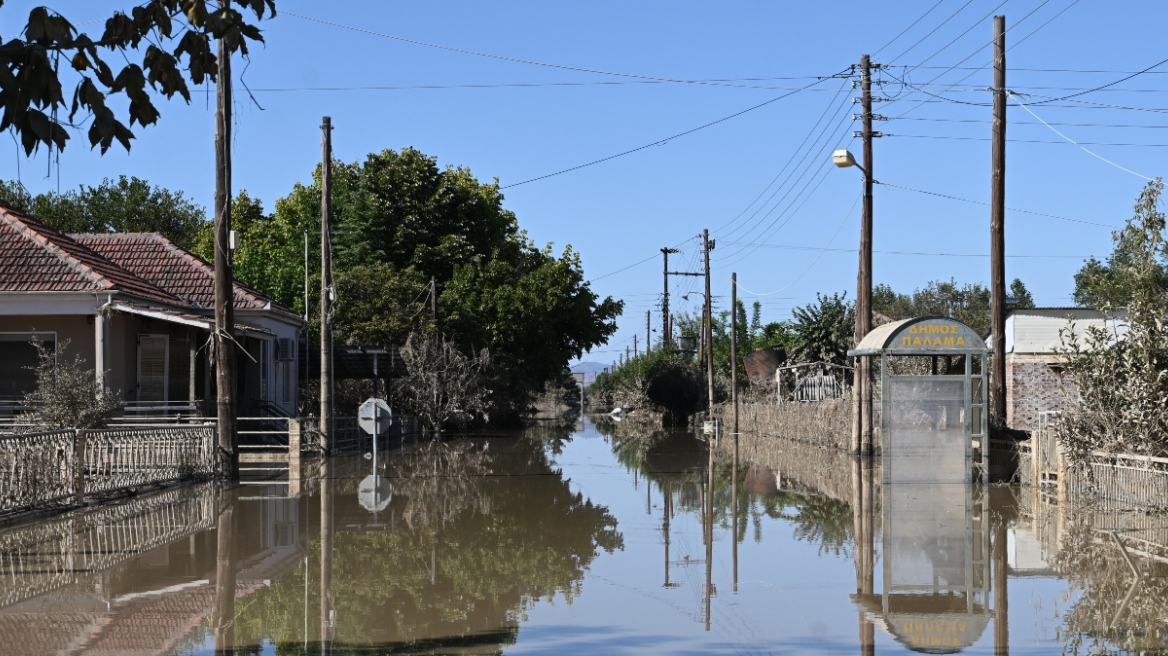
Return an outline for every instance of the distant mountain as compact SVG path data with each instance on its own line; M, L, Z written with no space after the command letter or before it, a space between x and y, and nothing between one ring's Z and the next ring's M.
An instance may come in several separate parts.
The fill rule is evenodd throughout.
M596 362L581 362L569 368L574 373L585 373L585 384L589 384L595 381L597 375L605 370L610 365Z

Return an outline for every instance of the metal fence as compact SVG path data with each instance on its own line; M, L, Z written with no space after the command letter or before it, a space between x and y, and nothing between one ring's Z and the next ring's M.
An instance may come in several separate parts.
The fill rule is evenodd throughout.
M162 428L99 430L64 430L26 434L0 435L0 518L34 510L68 505L82 501L86 495L99 495L173 481L211 477L214 471L213 428L208 426Z
M1020 483L1035 486L1042 494L1066 500L1067 496L1088 497L1105 503L1111 507L1157 509L1168 508L1168 459L1134 454L1120 454L1097 451L1091 453L1085 462L1077 466L1067 461L1058 443L1053 428L1058 416L1044 417L1039 428L1032 432L1030 441L1018 443L1018 468Z

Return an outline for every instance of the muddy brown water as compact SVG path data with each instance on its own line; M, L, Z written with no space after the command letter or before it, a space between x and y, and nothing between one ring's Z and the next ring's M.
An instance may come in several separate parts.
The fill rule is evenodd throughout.
M521 434L485 435L382 454L377 495L360 485L372 472L372 461L357 456L307 465L301 478L251 479L239 487L200 485L166 491L0 531L0 654L350 654L510 654L549 653L694 654L1096 653L1164 650L1168 592L1161 538L1168 518L1109 510L1060 508L1030 489L957 485L881 485L878 470L831 451L791 442L743 439L736 472L728 442L719 448L712 477L705 443L685 433L638 439L586 422L571 426L545 425Z

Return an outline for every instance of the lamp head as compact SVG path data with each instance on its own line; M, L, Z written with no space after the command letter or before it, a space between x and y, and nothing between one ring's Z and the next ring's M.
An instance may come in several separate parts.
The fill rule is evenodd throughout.
M856 166L856 161L851 152L845 149L833 151L832 160L835 165L842 168Z

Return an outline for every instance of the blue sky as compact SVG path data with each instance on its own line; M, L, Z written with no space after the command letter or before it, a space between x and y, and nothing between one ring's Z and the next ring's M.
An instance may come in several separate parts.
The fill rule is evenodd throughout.
M827 164L836 146L860 150L849 79L817 79L847 70L865 52L887 66L874 111L891 119L875 126L887 135L875 142L875 192L874 279L907 293L933 279L988 282L990 117L992 14L1007 16L1008 86L1017 95L1008 112L1007 199L1007 215L1007 276L1023 278L1041 306L1067 305L1082 257L1110 252L1110 230L1127 218L1145 179L1161 175L1168 140L1168 65L1074 98L1061 98L1112 83L1168 58L1162 37L1168 5L1153 1L1049 0L924 0L874 4L857 2L428 2L424 3L279 0L280 17L263 25L268 44L253 50L250 66L236 65L259 105L237 86L234 147L235 185L271 205L308 177L320 156L319 118L333 117L335 157L351 162L383 148L415 147L447 164L468 166L481 180L500 179L507 203L534 241L579 250L595 291L627 301L617 336L584 360L610 361L644 331L646 310L658 327L662 245L683 248L670 268L697 267L697 235L707 227L715 239L713 289L717 302L728 305L730 273L737 271L744 301L762 300L765 320L780 320L821 292L854 291L861 174ZM44 153L27 160L11 141L0 161L0 177L21 179L32 192L96 183L106 176L136 175L210 205L213 189L213 104L197 94L193 103L163 102L161 124L137 131L132 153L89 151L79 133L51 170ZM127 2L72 0L52 5L85 30ZM35 2L9 1L0 10L0 34L12 35ZM679 299L699 281L675 278L672 308L695 311L701 296ZM637 152L539 181L523 182L650 144ZM676 139L667 138L773 100L769 104ZM907 190L929 191L974 202L959 201Z

